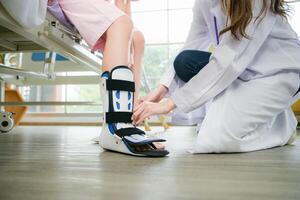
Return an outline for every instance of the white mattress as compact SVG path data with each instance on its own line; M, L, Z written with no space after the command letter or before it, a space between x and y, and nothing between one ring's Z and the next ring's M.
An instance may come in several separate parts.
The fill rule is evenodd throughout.
M46 16L47 8L47 0L0 0L0 1L5 8L14 19L22 26L26 28L33 28L40 25L44 22Z

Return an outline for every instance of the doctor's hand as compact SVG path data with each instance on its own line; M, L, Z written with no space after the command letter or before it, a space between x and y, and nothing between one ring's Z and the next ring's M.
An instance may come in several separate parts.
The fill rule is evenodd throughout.
M145 97L141 97L140 100L142 102L146 101L153 102L158 102L166 95L168 91L167 87L164 87L166 86L160 84L157 88L152 91L147 95Z
M157 115L166 114L176 108L176 106L172 99L164 99L158 103L148 102L150 101L145 101L139 105L134 109L133 115L132 117L133 123L137 125L140 124L146 119L153 115Z

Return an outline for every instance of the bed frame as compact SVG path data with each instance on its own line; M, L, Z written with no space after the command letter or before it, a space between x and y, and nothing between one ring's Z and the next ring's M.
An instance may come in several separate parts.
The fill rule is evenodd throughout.
M101 65L102 63L101 56L91 53L89 49L78 33L69 31L70 30L60 24L58 20L48 12L45 20L43 24L37 27L30 29L26 29L20 26L8 13L0 3L0 53L4 54L15 53L20 53L22 58L22 53L31 52L46 52L45 60L39 68L33 67L29 65L25 66L22 63L22 59L19 59L19 63L18 66L13 66L6 64L0 64L0 111L4 112L3 106L25 106L48 105L100 105L99 102L15 102L5 102L5 83L8 83L20 86L25 85L41 85L48 84L52 85L67 84L90 84L99 82L99 77L101 74ZM72 71L86 71L93 72L95 76L69 77L61 77L56 75L56 72L65 71L69 69ZM59 69L59 64L56 63L56 55L59 54L68 59L69 66L74 66L74 69L70 68L66 69Z

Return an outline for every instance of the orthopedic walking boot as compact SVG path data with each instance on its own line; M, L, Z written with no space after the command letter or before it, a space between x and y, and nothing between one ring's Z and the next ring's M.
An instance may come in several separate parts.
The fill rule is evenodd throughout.
M127 66L119 66L114 68L111 72L104 72L102 75L102 81L101 88L102 86L103 109L104 117L102 131L100 135L99 142L100 146L105 149L131 155L138 156L161 157L166 156L169 152L165 150L157 149L153 143L156 142L165 142L165 139L148 138L145 133L145 132L133 126L131 117L132 117L134 97L135 85L132 72Z

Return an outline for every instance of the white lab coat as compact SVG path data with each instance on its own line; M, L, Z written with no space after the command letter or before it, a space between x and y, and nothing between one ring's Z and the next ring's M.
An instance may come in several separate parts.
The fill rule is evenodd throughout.
M208 108L202 110L204 118L198 134L198 138L191 151L195 153L228 152L240 152L251 151L269 148L286 144L296 127L297 121L289 106L299 97L294 96L300 85L300 45L297 35L286 20L268 11L265 17L260 23L252 21L247 28L247 34L251 37L251 41L243 37L240 41L234 40L229 31L218 39L216 32L216 26L219 32L225 27L226 17L223 13L220 0L196 0L194 8L194 20L184 49L193 49L206 50L209 43L215 44L216 49L212 55L209 64L187 83L183 87L175 74L174 68L170 68L162 78L161 83L169 88L171 92L171 98L181 112L188 113L202 107L210 101ZM254 16L259 16L262 0L254 0Z

